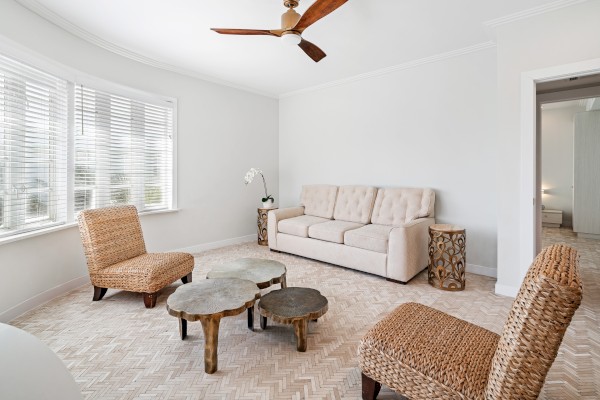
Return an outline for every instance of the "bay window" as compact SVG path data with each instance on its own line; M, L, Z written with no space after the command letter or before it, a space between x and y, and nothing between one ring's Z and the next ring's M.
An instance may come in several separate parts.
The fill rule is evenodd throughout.
M85 209L122 204L134 204L140 212L173 209L173 168L174 102L146 95L132 96L124 90L104 90L55 76L16 60L0 55L0 238L75 221L77 213Z

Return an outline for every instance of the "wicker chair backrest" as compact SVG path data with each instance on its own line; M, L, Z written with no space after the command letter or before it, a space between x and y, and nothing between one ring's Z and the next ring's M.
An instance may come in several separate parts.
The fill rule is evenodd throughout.
M146 249L136 207L132 206L115 206L111 207L82 211L78 217L79 229L90 274L98 272L104 268L146 253Z
M556 356L564 334L572 318L582 299L582 286L580 278L578 254L576 250L565 245L552 245L541 252L536 258L527 273L504 326L498 346L494 356L486 390L486 399L537 399L544 382L546 375Z

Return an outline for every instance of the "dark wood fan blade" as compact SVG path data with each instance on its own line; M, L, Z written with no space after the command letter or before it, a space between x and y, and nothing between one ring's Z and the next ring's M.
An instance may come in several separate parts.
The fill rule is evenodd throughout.
M241 35L264 35L277 36L281 36L281 30L269 30L247 29L234 29L214 28L210 29L220 34Z
M302 39L300 43L298 45L308 56L316 62L318 62L325 57L326 57L326 54L317 46L310 42L303 39Z
M312 4L302 16L296 25L293 29L300 32L300 33L317 21L335 10L345 3L348 0L318 0Z

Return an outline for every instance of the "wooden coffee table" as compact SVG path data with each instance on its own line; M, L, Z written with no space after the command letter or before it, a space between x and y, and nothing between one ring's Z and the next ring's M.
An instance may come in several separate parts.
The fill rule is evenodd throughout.
M259 289L267 288L274 284L280 283L282 288L287 288L286 277L286 266L279 262L273 260L253 258L241 258L221 265L215 266L207 275L207 279L222 278L235 278L253 281L257 285ZM254 307L248 308L248 328L254 331Z
M315 320L325 314L328 309L328 300L317 290L309 288L295 287L291 287L273 291L263 296L258 303L258 309L261 315L261 328L266 330L268 317L274 321L284 324L293 324L295 333L297 340L297 351L301 352L305 352L307 347L307 342L308 324L309 320Z
M205 372L211 374L217 371L217 359L218 333L221 318L240 314L246 310L253 307L256 300L260 298L260 290L254 282L235 278L226 278L222 279L213 279L190 283L180 286L167 300L167 309L169 314L179 318L180 335L182 340L187 336L187 321L201 321L205 339L205 348L204 352Z

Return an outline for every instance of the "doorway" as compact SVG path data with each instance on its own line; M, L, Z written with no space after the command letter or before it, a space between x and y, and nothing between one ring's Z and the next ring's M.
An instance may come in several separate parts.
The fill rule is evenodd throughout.
M532 261L538 253L539 239L541 235L541 224L537 225L541 218L541 186L538 174L540 161L537 152L538 141L537 128L539 124L537 119L540 115L537 104L537 86L545 83L578 77L600 74L600 58L597 58L579 62L523 72L521 76L521 97L520 105L521 127L520 187L519 198L519 275L518 279L523 279ZM572 90L586 90L584 88Z
M600 186L597 181L598 172L591 171L600 158L600 114L600 73L579 78L573 77L537 84L536 89L537 120L536 139L536 190L538 201L536 202L535 245L536 254L542 249L543 235L572 236L574 232L579 236L600 238L600 217L598 207L593 205L600 204Z

